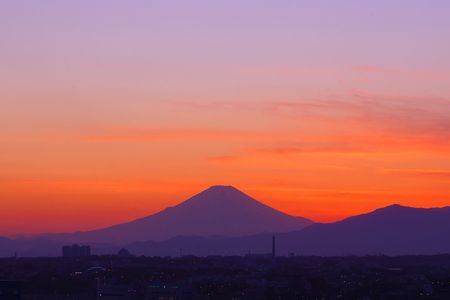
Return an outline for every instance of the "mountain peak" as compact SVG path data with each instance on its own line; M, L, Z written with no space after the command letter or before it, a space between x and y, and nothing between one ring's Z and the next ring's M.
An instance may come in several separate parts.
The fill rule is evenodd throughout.
M402 205L398 204L395 204L387 206L386 207L375 210L374 213L377 212L388 213L392 214L405 213L413 213L411 212L418 213L422 212L441 211L445 211L450 210L450 207L441 207L423 208L407 206Z
M238 191L234 186L228 185L213 185L204 191L225 191L229 190Z
M189 199L179 205L180 206L203 206L207 205L209 208L207 209L214 209L218 208L223 209L229 208L230 209L237 209L243 205L250 204L263 206L263 204L254 199L232 186L228 185L214 185L195 195ZM212 205L218 206L214 208L209 207Z
M409 207L398 204L394 204L384 207L384 209L398 209L407 208Z
M382 214L395 214L407 211L410 211L416 209L411 207L401 205L399 204L392 204L375 210L370 213L367 214L373 214L377 215Z

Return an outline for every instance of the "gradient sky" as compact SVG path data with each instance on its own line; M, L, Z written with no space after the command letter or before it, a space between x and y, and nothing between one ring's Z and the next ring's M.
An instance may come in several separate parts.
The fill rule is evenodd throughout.
M446 0L382 0L372 1L350 0L197 0L95 1L3 0L0 6L0 235L90 229L144 216L179 202L213 184L231 184L281 211L319 221L332 221L394 203L422 207L450 205L450 2Z

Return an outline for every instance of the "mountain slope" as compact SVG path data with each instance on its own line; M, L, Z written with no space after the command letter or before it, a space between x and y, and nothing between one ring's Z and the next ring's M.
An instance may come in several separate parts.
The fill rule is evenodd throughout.
M409 255L450 253L450 207L426 209L406 207L394 205L368 213L352 217L339 222L328 224L314 224L302 230L298 231L276 234L277 251L278 255L287 255L293 253L301 255L339 256L346 255L363 255L374 254L397 255ZM179 237L163 242L150 242L134 243L127 246L133 253L147 255L179 255L181 248L182 254L203 255L244 255L248 253L269 253L271 249L272 234L262 234L253 236L219 239L211 239L195 237Z
M6 238L0 237L0 257L13 257L15 254L19 257L27 257L50 256L57 256L61 255L61 245L56 242L38 238L38 239L23 238L13 239Z
M207 236L241 236L269 232L284 232L303 229L313 223L305 218L291 216L271 208L257 201L231 186L213 186L182 203L174 207L168 208L156 214L127 223L116 225L108 228L86 232L50 235L46 237L59 241L85 243L103 243L122 244L146 240L160 241L183 235Z
M370 213L352 217L336 223L328 224L316 224L302 231L284 234L280 236L280 246L286 251L304 254L325 255L347 255L352 254L359 255L380 253L388 255L427 254L446 253L450 252L450 207L425 209L394 205L376 210Z

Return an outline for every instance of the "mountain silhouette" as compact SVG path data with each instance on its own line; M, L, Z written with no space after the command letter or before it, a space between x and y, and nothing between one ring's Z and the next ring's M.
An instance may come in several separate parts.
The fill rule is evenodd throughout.
M293 253L300 255L336 256L381 254L388 255L429 255L445 253L450 253L450 207L425 209L392 205L369 213L348 218L340 222L325 224L314 224L299 231L276 234L277 252L281 255L287 255ZM135 254L144 255L179 255L181 250L183 255L189 254L202 256L209 255L244 255L250 253L270 253L272 234L260 234L250 236L219 239L212 239L197 237L178 237L162 242L149 241L130 244L126 247Z
M12 256L16 251L21 256L59 256L61 244L68 242L89 242L93 247L93 252L97 254L112 254L124 247L135 255L164 256L195 255L201 256L214 255L239 255L263 253L270 253L272 244L272 233L276 231L276 250L279 255L286 255L293 253L300 255L335 256L380 254L389 255L428 255L450 253L450 207L436 208L417 208L393 205L379 209L369 213L350 217L339 222L323 224L316 223L299 230L287 231L292 226L304 226L311 223L303 218L292 217L274 210L260 203L231 187L212 187L175 207L136 221L100 230L71 234L64 234L28 239L16 239L0 238L0 256ZM244 237L244 232L250 232Z
M8 238L0 237L0 257L12 257L17 254L20 257L26 257L49 256L59 256L61 252L61 248L62 244L52 241L40 238L18 238L12 239Z
M158 213L127 223L117 225L107 228L92 231L49 235L45 237L55 240L66 242L124 244L139 241L162 241L178 236L188 236L192 235L205 237L218 236L222 237L252 235L267 232L284 232L302 229L312 224L310 220L285 214L261 203L231 186L213 186L176 206L168 208Z
M376 254L397 255L450 253L450 207L436 208L416 208L397 205L392 205L369 213L351 217L339 222L328 224L315 224L303 231L284 234L280 236L280 245L286 251L302 254L327 255L357 255Z

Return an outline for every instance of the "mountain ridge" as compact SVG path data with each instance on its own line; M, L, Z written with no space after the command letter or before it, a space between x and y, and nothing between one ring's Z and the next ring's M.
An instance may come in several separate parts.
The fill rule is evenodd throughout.
M277 253L284 256L293 253L300 255L328 256L369 255L375 254L392 255L430 255L446 253L450 253L450 216L450 207L446 206L438 208L420 208L404 206L396 204L377 209L367 213L349 217L343 220L332 223L316 223L299 230L287 232L275 232L276 237ZM123 246L135 255L164 256L195 255L203 256L212 255L245 255L251 253L269 253L271 249L272 237L274 232L234 237L187 235L176 235L166 240L160 241L139 241L117 245L92 243L93 253L98 254L114 254ZM13 256L15 251L21 256L55 256L59 254L62 241L55 241L47 238L23 239L0 238L0 256Z
M292 253L299 255L331 256L366 255L380 254L389 255L428 255L450 253L450 239L445 238L450 236L450 207L432 208L419 208L396 205L391 205L364 214L353 216L334 223L316 223L301 230L276 234L277 252L281 255L288 255ZM250 253L269 253L271 248L272 234L260 234L256 235L215 240L196 237L178 237L162 242L147 241L128 245L130 251L140 255L161 255L166 254L177 255L177 249L183 249L184 254L201 255L244 255ZM379 226L384 223L385 227Z

